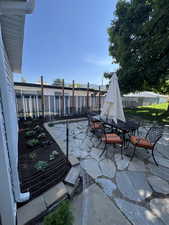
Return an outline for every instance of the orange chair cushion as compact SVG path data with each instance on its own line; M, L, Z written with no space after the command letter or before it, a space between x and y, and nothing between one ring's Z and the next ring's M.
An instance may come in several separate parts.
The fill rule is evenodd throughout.
M136 136L132 136L131 135L130 140L132 144L137 146L140 147L151 149L153 148L153 144L152 144L147 140L143 138L140 138Z
M106 134L102 137L102 141L107 143L110 144L117 143L118 144L122 144L123 142L123 141L120 136L117 135L113 133L109 133L111 134Z
M93 122L91 125L91 129L97 129L102 127L102 123L98 122Z

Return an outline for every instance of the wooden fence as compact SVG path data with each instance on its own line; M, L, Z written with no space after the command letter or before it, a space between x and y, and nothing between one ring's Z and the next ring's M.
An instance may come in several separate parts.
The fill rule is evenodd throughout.
M46 117L50 119L52 119L55 117L62 116L73 115L77 114L82 115L86 114L88 112L100 112L102 106L104 101L105 96L56 96L44 95L43 98L43 102L42 100L42 96L33 94L32 95L28 94L16 94L16 105L17 109L18 117L26 119L29 117L33 118Z

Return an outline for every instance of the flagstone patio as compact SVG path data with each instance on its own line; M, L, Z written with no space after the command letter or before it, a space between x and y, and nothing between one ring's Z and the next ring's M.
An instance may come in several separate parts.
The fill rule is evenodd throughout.
M113 207L116 207L116 211L125 215L129 224L141 225L144 224L167 225L169 216L169 138L169 129L166 128L163 136L157 145L157 150L155 151L155 155L159 164L159 168L155 165L150 154L149 154L143 149L137 149L136 155L131 163L129 155L130 156L132 152L132 146L125 150L123 160L121 159L119 146L114 149L112 145L108 146L107 156L103 155L100 159L99 155L105 145L99 144L98 140L89 132L87 130L87 121L76 121L69 124L69 153L77 157L80 161L81 168L83 168L93 179L98 188L100 188L107 196ZM53 127L49 127L46 123L45 125L48 130L64 152L66 152L66 134L65 130L66 128L64 123L56 123ZM104 207L104 202L100 202L104 214L104 210L112 210ZM140 129L143 136L146 132L146 129ZM111 225L116 224L112 218ZM97 191L97 195L100 195L101 191ZM100 207L96 203L94 207ZM97 221L97 224L104 224ZM148 129L149 125L146 128Z

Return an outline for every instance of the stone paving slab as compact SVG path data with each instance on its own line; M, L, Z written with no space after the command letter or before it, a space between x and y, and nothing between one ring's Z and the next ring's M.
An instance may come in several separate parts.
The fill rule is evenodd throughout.
M139 159L134 158L129 164L128 170L131 171L145 172L146 170L144 162L139 160Z
M158 176L167 181L169 181L169 169L164 167L158 166L157 168L157 166L152 164L148 164L148 168L150 169L151 173L152 173L157 176Z
M74 155L70 155L69 158L69 162L70 162L72 166L76 166L80 164L80 162Z
M169 144L168 141L169 143L169 134L168 136L169 132L169 131L168 131L164 133L163 136L159 141L160 144L167 145Z
M127 157L125 156L124 155L122 160L121 155L122 154L115 154L115 160L118 170L123 170L127 168L129 164L129 160L131 160Z
M103 160L99 162L100 167L103 175L107 177L112 178L115 176L116 168L114 162L112 160L108 159L104 158L106 159L103 159Z
M152 153L148 151L143 148L141 148L137 147L136 152L134 157L142 161L148 160L148 159L152 157L150 153Z
M78 165L79 166L75 166L71 168L64 181L69 184L73 186L75 186L75 184L76 184L80 174L80 166Z
M107 196L112 197L112 196L113 190L114 192L117 188L117 187L111 180L103 178L97 178L96 180L96 184L97 182L101 187Z
M169 160L159 156L154 158L156 159L156 160L158 164L158 165L169 168ZM154 163L154 161L151 157L149 160L150 162Z
M58 201L62 198L67 194L67 191L64 184L61 181L60 183L51 188L47 191L42 194L42 196L47 207L49 207L53 204Z
M152 190L147 182L146 178L144 173L138 172L130 172L125 171L121 172L117 172L116 178L116 182L118 187L120 191L124 196L125 197L131 200L140 201L141 201L150 196L151 196L152 192Z
M165 225L168 225L169 223L169 199L153 199L152 201L151 199L150 206L151 208L154 213L163 221Z
M95 184L92 184L88 189L88 203L87 208L88 210L86 215L87 217L86 219L87 225L132 225L128 221L123 215L120 211L115 205L112 200L109 199L99 187ZM75 221L74 225L79 225L83 223L80 221L80 217L82 219L83 215L81 214L81 210L79 210L80 206L82 210L83 195L80 195L73 203L73 212L75 216Z
M43 213L47 208L45 203L43 197L40 196L35 199L31 201L25 205L21 207L17 210L17 217L18 225L23 225L29 221L33 219Z
M86 170L87 173L94 179L95 179L99 176L102 176L102 173L98 165L98 162L94 159L86 159L82 161L81 162L81 167Z
M91 158L93 158L97 160L98 161L102 160L101 159L100 155L102 151L101 149L93 147L94 148L91 148L90 154Z
M134 225L164 225L164 224L157 216L153 215L151 211L146 208L142 207L127 201L120 199L115 198L115 201L118 206L120 209L126 216L131 222Z
M149 178L147 179L150 184L155 192L166 194L169 194L169 184L167 182L156 176L149 176L151 177L147 177Z
M169 159L169 153L168 148L169 150L169 145L158 144L157 150L160 154L168 159Z

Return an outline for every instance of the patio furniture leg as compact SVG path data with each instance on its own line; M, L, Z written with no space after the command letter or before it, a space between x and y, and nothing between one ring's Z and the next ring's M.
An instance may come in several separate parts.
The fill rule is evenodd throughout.
M136 144L134 147L133 153L131 157L130 161L132 161L135 154L136 148Z
M123 143L121 146L121 158L123 161Z
M157 166L158 166L158 164L155 158L154 153L154 148L152 151L152 156L154 161Z
M105 146L102 152L99 157L101 157L104 153L106 150L107 143L105 143Z
M98 144L97 144L96 148L99 148L97 147L101 144L102 140L100 139Z

